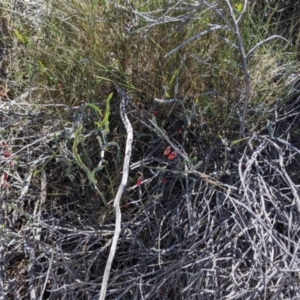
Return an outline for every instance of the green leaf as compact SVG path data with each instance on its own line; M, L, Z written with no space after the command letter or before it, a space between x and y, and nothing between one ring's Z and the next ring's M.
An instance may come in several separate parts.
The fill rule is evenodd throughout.
M172 76L171 80L169 82L169 86L172 86L176 79L179 73L179 69L176 69Z
M248 136L247 138L239 139L231 142L230 147L232 147L241 142L245 140L249 139Z
M81 138L80 138L83 127L81 124L77 129L74 134L74 140L72 148L73 154L76 162L85 172L87 176L89 181L93 186L100 196L103 202L104 206L107 206L107 203L103 195L100 191L97 186L97 181L95 178L95 173L90 171L84 163L81 158L78 152L78 148L77 147L80 142L81 142Z
M100 117L102 117L103 116L102 112L100 108L94 104L90 103L86 103L85 106L90 108L94 110L98 115Z
M242 12L243 8L243 4L241 3L237 3L235 6L236 10L240 13Z
M16 28L14 31L15 35L20 42L26 45L28 42L28 38L20 33Z

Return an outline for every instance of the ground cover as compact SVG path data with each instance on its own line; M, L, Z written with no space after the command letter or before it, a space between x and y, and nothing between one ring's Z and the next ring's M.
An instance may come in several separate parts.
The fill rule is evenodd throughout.
M0 53L0 152L1 200L0 221L0 282L3 299L98 299L115 228L115 214L113 203L121 181L127 132L120 116L120 90L127 95L126 113L133 129L133 138L129 179L120 204L122 216L121 229L107 287L105 299L299 299L299 217L300 207L299 184L299 40L298 1L283 2L273 1L136 1L60 1L3 1L0 5L1 28Z

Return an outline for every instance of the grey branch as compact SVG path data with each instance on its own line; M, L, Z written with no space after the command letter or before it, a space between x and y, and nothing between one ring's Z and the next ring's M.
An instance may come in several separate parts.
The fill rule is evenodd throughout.
M116 248L118 241L121 229L121 220L120 201L128 181L129 172L131 155L132 151L133 131L132 127L127 115L126 107L128 100L126 93L123 89L118 86L116 86L117 91L121 99L120 108L120 113L122 120L127 132L127 137L126 144L124 161L123 166L123 171L122 180L120 185L116 196L114 202L114 208L116 216L115 225L115 230L110 251L105 270L103 277L100 296L99 295L99 300L105 300L107 285L111 268L112 263L116 252Z

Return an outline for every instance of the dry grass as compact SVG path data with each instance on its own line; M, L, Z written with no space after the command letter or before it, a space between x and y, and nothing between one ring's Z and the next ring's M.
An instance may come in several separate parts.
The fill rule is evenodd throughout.
M0 155L1 184L0 197L0 299L98 299L105 265L114 231L114 215L112 204L120 183L126 134L119 115L119 102L114 84L120 84L126 89L131 100L128 115L134 130L133 152L129 180L121 205L122 229L108 285L106 299L299 299L299 229L300 209L299 186L299 119L300 107L298 51L299 47L298 20L295 16L283 26L286 11L296 14L292 8L281 7L276 1L250 1L243 18L238 24L239 34L229 27L234 24L227 1L199 1L198 7L190 1L136 1L131 5L118 1L60 1L38 1L36 7L22 0L14 5L9 0L0 4L1 31L0 50ZM246 55L255 45L273 35L282 35L292 43L277 38L261 45L243 61L242 45ZM182 152L172 161L163 153L170 142ZM183 44L200 32L200 37ZM238 18L241 13L233 9L234 16ZM250 82L244 79L249 72Z

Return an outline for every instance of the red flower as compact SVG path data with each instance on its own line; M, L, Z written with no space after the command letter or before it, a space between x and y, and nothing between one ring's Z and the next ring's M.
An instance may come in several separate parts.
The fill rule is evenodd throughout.
M155 109L152 113L153 116L157 117L159 112L156 110Z
M169 160L173 160L177 157L177 153L174 151L172 151L170 155L168 157Z
M2 188L3 186L5 188L10 186L11 185L7 182L3 182L2 184Z
M11 156L11 152L7 150L4 150L3 152L3 156L6 158L10 157Z
M164 185L168 183L168 180L166 178L162 178L162 184L164 184Z
M142 177L139 177L137 180L137 181L136 185L139 186L141 186L142 182Z
M169 146L165 149L164 154L165 156L169 156L169 154L170 154L172 150L170 146Z

